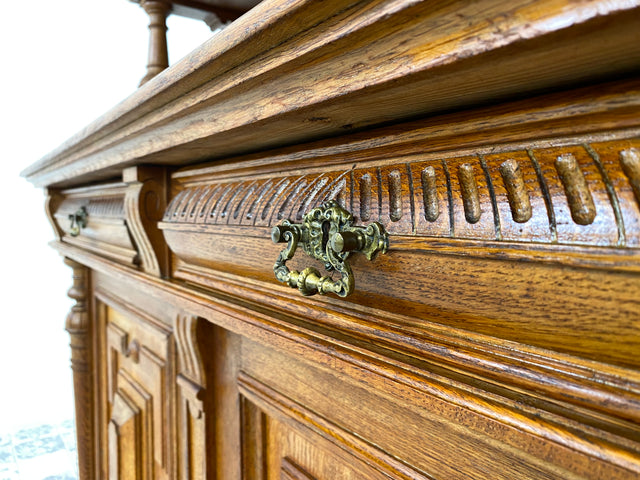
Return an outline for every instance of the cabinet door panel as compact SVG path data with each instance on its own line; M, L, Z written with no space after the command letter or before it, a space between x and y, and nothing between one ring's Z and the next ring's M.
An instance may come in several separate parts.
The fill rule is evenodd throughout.
M272 410L271 406L265 405L258 406L247 398L242 397L242 446L243 480L326 480L339 478L345 480L367 479L374 480L388 479L389 476L374 468L353 454L348 446L335 443L320 435L288 416L285 412ZM270 412L266 413L263 406Z
M170 452L174 418L172 397L173 393L173 352L170 331L155 323L147 322L132 315L124 315L111 308L107 308L107 393L110 415L108 430L108 463L110 479L127 479L154 480L172 478L173 461Z

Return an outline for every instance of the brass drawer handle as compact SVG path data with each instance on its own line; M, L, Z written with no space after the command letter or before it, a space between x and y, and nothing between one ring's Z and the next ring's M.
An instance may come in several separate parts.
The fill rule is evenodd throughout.
M330 201L320 207L313 209L305 215L301 224L294 224L287 220L272 229L272 239L274 243L288 243L287 247L282 250L274 266L275 276L279 281L299 290L305 296L317 294L334 293L342 298L353 292L355 283L352 271L346 260L350 253L355 251L363 253L368 260L373 260L379 252L385 253L389 245L388 234L380 223L374 222L365 227L353 226L353 216L347 211L340 207L336 201ZM321 276L320 272L312 267L304 269L302 272L292 271L284 264L294 256L298 243L307 254L324 263L325 270L339 272L342 276L340 280L334 281L330 276Z
M71 222L70 228L69 232L72 237L78 236L82 228L86 228L88 221L88 213L85 207L83 206L73 214L69 214L68 218Z

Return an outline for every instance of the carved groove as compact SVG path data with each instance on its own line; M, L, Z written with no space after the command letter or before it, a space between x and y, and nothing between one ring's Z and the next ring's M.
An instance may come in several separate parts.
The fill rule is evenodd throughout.
M259 193L253 201L250 206L245 215L246 219L250 220L254 220L255 211L257 206L271 186L273 182L269 179L263 186Z
M236 206L234 210L233 217L235 219L237 219L240 213L240 211L244 204L247 200L252 194L255 190L255 182L250 185L250 188L248 188L246 193L241 201L237 202Z
M295 186L292 190L287 196L284 202L282 203L277 215L277 219L280 220L285 217L285 211L288 210L289 206L294 198L299 196L302 190L307 186L307 182L303 179L296 182Z
M493 228L463 228L458 236L466 239L573 244L624 247L625 220L630 215L637 215L640 172L640 152L637 141L629 140L620 148L613 142L592 146L581 144L567 147L564 151L557 148L518 151L478 156L483 176L475 163L458 158L443 159L437 164L427 160L382 167L376 166L257 180L251 178L211 184L204 187L201 176L194 185L178 192L165 213L163 229L171 228L171 223L269 227L285 218L293 220L330 199L336 199L343 205L350 205L359 222L380 221L392 235L406 235L456 238L456 226L479 223L483 208L493 207ZM589 153L603 180L594 182L593 198L576 159L571 154L577 147ZM557 230L556 215L565 209L574 219ZM531 222L535 216L539 224L531 226L537 233L533 238L519 226ZM603 211L597 228L574 230L594 221L596 211ZM65 209L78 208L81 200L65 200ZM546 230L541 212L536 212L544 204L550 227ZM530 188L525 179L537 180L538 188ZM422 202L424 213L417 213L416 202ZM503 196L493 189L504 184ZM449 171L449 161L456 165L454 173ZM188 203L186 214L183 218L180 213ZM58 222L63 220L59 211L55 214ZM612 229L618 229L619 236L611 235ZM627 234L633 239L637 234L632 231ZM593 167L589 175L598 174Z
M473 167L469 164L465 163L458 167L458 175L466 221L472 224L477 223L481 217L480 201Z
M603 182L612 207L618 232L618 246L624 246L626 243L626 234L622 212L620 208L620 204L614 187L604 166L598 153L588 144L584 144L583 146L593 160L597 167Z
M313 477L301 467L288 457L285 457L281 462L281 480L317 480Z
M328 182L328 180L326 177L321 179L313 184L310 193L305 194L305 200L301 204L297 212L296 217L297 220L302 219L305 213L308 211L309 207L320 191Z
M436 221L440 213L437 193L436 174L433 166L429 166L422 170L421 176L425 216L426 220L432 222Z
M261 217L262 221L266 219L271 208L276 198L286 189L290 182L288 179L284 179L278 186L277 190L274 191L270 199L266 203L263 209Z
M518 223L524 223L531 219L532 213L532 209L529 194L526 188L522 172L517 161L510 159L503 162L500 166L500 171L507 193L508 200L510 205L513 220Z
M395 222L399 221L403 217L402 200L402 194L401 175L398 170L394 170L388 174L389 196L390 219Z
M368 221L371 217L371 198L372 194L371 189L371 176L368 174L364 174L360 179L360 183L359 187L360 193L360 217L361 221Z
M596 214L595 206L585 178L575 158L572 154L566 154L558 157L555 162L555 165L564 188L573 220L580 225L589 225L594 221Z
M557 234L557 225L553 203L549 189L542 172L539 161L532 150L527 150L527 153L531 161L537 177L541 190L547 211L548 218L551 237L551 242L557 242L558 239Z
M624 173L629 181L639 206L640 206L640 150L636 148L629 148L631 149L624 150L620 152L620 162Z

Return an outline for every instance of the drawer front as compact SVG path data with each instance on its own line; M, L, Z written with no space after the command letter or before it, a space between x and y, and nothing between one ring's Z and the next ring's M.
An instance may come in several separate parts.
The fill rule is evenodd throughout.
M247 414L273 434L265 438L270 476L316 478L304 455L329 463L353 465L379 454L394 476L449 478L622 478L640 475L640 375L638 315L640 308L640 141L634 129L518 141L518 137L539 135L511 124L510 142L491 144L476 131L439 142L428 135L438 126L408 125L353 138L306 146L175 172L171 200L160 226L172 253L171 277L204 289L225 304L239 304L243 321L295 340L294 353L345 374L335 385L322 383L317 372L301 379L298 368L284 381L289 363L266 362L261 370L239 377ZM357 251L346 258L354 277L355 291L344 299L332 294L305 296L274 278L274 265L288 242L272 244L271 230L285 222L304 225L305 214L331 200L352 214L355 226L379 222L388 234L389 250L370 261ZM286 259L287 269L297 275L311 267L336 281L345 273L340 268L327 272L322 261L305 254L303 233L294 257ZM354 380L363 384L362 410L343 399ZM343 396L298 397L306 381L312 390L341 391ZM317 453L296 436L310 429L321 435ZM388 422L372 423L378 413L375 406L388 408ZM348 449L355 458L341 456L347 436L354 442ZM546 126L548 136L570 126ZM446 463L451 451L459 468Z
M54 225L63 241L109 258L124 264L133 265L139 263L138 253L126 222L125 205L126 184L110 184L95 188L86 188L63 191L59 195L59 204L53 213Z

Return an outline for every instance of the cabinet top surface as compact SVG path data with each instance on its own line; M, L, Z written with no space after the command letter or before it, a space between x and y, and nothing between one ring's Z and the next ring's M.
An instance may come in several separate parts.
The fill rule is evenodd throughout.
M327 2L266 0L218 33L187 57L155 77L115 107L22 173L30 182L43 187L67 187L117 177L124 167L144 163L182 166L193 163L224 158L341 135L391 123L520 98L629 74L640 66L640 44L637 40L640 1L586 1L578 3L560 0L502 2L495 0L472 2L359 1L331 0Z

